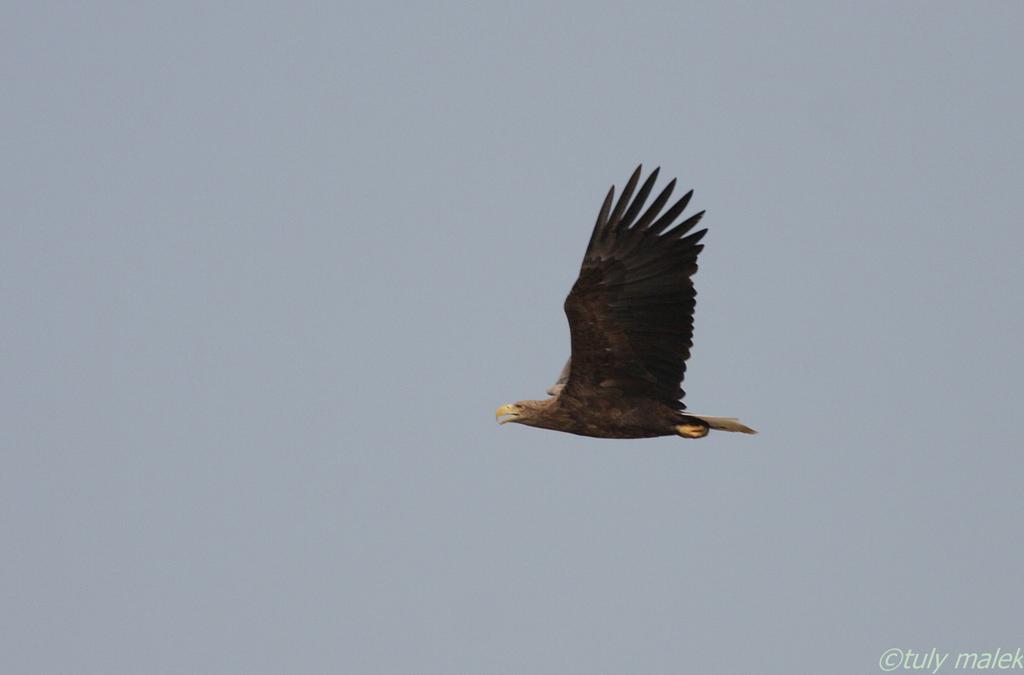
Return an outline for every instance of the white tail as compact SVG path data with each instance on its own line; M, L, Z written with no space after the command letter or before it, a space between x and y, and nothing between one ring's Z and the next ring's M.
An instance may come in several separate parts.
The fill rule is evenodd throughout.
M723 431L738 432L749 434L756 434L757 431L741 423L738 418L697 415L686 411L684 414L701 420L707 424L710 428Z

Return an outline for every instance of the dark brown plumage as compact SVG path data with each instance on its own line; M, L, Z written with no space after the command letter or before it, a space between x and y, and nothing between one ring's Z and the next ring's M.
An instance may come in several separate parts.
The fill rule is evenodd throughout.
M709 428L755 433L734 419L685 413L681 384L692 345L693 319L696 295L692 281L706 229L691 232L704 215L703 210L675 225L692 196L689 191L662 213L676 184L674 178L655 198L648 209L643 209L660 171L655 169L636 192L642 168L637 166L616 203L612 186L601 207L578 277L564 304L571 331L571 357L547 400L523 401L498 408L497 417L501 420L589 436L612 438L635 438L674 435L695 438L707 435Z

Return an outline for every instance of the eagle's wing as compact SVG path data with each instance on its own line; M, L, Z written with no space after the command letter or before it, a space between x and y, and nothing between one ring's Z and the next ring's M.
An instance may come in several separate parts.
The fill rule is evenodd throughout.
M697 269L697 256L704 246L699 243L707 230L687 234L702 218L703 210L672 227L692 196L691 190L662 213L675 185L674 179L654 200L649 208L640 214L659 173L656 168L632 198L640 176L641 168L636 168L613 209L614 186L602 204L578 277L564 304L570 326L572 347L569 376L560 395L581 398L603 394L641 396L683 409L681 384L692 345L695 292L691 278Z
M555 383L545 391L549 396L556 396L561 391L568 380L571 364L571 356L567 361Z

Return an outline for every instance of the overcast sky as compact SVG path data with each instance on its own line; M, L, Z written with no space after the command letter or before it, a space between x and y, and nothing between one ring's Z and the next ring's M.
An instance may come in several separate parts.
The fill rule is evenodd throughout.
M877 672L885 649L991 650L1021 648L1021 422L1024 328L1022 6L1019 2L497 3L20 3L0 8L0 307L0 671L11 673L667 674ZM641 163L696 190L690 211L707 208L693 351L684 388L692 411L741 417L761 434L609 441L494 423L499 404L543 396L569 352L563 307L604 193Z

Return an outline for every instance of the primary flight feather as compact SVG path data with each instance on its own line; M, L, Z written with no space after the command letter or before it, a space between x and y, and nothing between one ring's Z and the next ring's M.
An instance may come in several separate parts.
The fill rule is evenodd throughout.
M501 406L495 415L502 424L509 422L602 438L637 438L676 435L693 439L707 436L709 429L757 433L736 419L693 414L685 411L681 384L692 344L695 291L692 280L706 229L691 232L704 215L702 211L676 223L692 197L692 189L662 212L674 189L674 179L644 208L660 171L656 168L637 190L642 168L637 166L616 202L614 185L602 204L576 281L564 304L571 332L571 356L546 400L529 400Z

